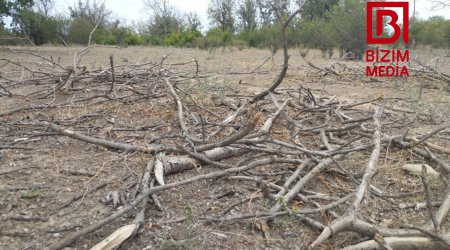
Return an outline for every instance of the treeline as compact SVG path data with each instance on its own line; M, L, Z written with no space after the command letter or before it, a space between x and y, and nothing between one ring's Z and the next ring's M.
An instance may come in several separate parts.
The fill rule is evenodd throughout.
M79 45L94 44L117 45L147 45L189 47L205 49L223 46L250 47L269 47L275 50L280 46L280 29L273 7L274 3L284 19L297 6L296 1L282 0L210 0L208 7L209 30L202 32L202 25L197 13L182 13L170 4L170 0L143 0L150 19L129 25L117 18L107 8L105 1L95 0L79 0L77 4L68 9L68 14L55 13L54 0L2 0L0 4L0 44L14 44L32 41L35 45L50 44ZM291 46L300 46L307 49L319 49L326 55L330 56L337 49L344 53L350 53L356 58L360 58L367 45L365 40L366 24L365 0L309 0L304 3L302 13L292 21L289 28L289 42ZM426 20L412 20L410 33L415 46L426 45L438 48L450 47L450 21L440 17L433 17Z

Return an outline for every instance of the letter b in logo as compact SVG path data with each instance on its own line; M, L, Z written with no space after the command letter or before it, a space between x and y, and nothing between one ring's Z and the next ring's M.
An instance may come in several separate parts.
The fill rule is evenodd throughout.
M408 2L367 2L367 44L387 44L394 43L400 38L402 31L403 31L403 39L405 43L408 43L409 23L409 13ZM394 29L394 33L392 37L386 38L379 37L383 34L384 28L383 17L391 17L391 21L386 23ZM393 10L389 9L382 9L385 8L401 8L403 16L403 30L401 28L398 23L399 18L397 13ZM375 10L376 16L376 37L373 36L373 14Z

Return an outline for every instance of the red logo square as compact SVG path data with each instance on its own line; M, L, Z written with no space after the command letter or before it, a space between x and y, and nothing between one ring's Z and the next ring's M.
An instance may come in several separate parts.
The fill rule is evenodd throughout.
M367 2L366 10L367 12L367 44L386 44L395 43L400 37L403 30L403 32L403 41L408 44L409 40L409 6L408 2ZM381 36L384 30L383 23L383 17L391 17L391 21L387 24L394 29L394 33L392 37L386 38L382 38L378 36ZM399 18L397 13L393 10L384 8L401 8L403 15L403 29L400 26L397 22ZM373 36L373 17L374 9L376 14L376 37Z

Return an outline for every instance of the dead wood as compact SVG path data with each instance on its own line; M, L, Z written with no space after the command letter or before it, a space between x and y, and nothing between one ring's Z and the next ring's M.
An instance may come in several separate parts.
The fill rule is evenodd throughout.
M385 237L384 240L394 249L403 250L418 249L441 250L448 249L448 247L440 241L431 239L424 237ZM343 249L348 250L380 250L384 249L374 240L370 240L365 242L343 248ZM450 239L450 235L446 236Z
M360 205L365 197L367 197L368 188L373 177L374 176L378 160L381 148L381 139L382 135L381 128L381 116L382 118L384 103L381 107L377 108L373 117L376 128L373 137L374 142L375 146L373 150L369 161L365 168L363 178L355 194L355 198L352 206L347 214L341 218L332 222L330 226L326 228L322 233L311 245L312 249L313 248L317 247L334 234L344 231L355 223L356 218Z
M393 249L411 246L440 246L447 243L444 227L450 210L450 196L448 154L445 141L437 136L446 133L442 126L423 136L408 136L404 127L419 121L420 117L415 110L405 109L398 104L410 101L403 98L387 99L387 106L378 98L354 102L345 102L319 89L296 87L279 88L289 67L286 28L299 10L287 17L276 8L277 19L282 26L283 65L269 88L256 95L238 92L230 87L210 86L208 81L217 80L213 76L200 74L198 59L179 63L167 62L170 54L155 62L150 61L120 64L120 59L110 57L107 68L91 69L81 65L82 58L96 46L89 46L73 54L73 71L37 54L32 56L41 62L18 62L9 59L3 60L7 66L15 67L23 75L17 79L1 78L2 93L15 93L10 98L17 98L21 88L30 88L25 105L0 111L0 130L6 132L6 146L0 146L8 156L22 149L35 149L35 143L47 143L55 150L70 143L84 144L89 152L99 150L96 146L114 149L109 154L119 153L134 159L118 165L133 173L128 181L112 171L110 181L102 180L58 205L58 209L64 209L78 200L92 197L93 192L106 187L109 194L115 194L115 207L124 206L78 231L73 231L51 245L48 249L60 249L126 215L123 225L113 224L118 230L111 235L128 238L131 242L149 227L141 226L153 220L149 209L157 209L162 216L172 216L173 202L166 199L168 190L184 195L187 191L178 187L189 184L212 187L211 195L203 194L197 205L206 207L191 215L163 221L168 223L183 222L198 225L217 222L220 229L224 222L240 224L242 220L259 218L290 217L312 229L321 231L311 246L318 248L334 235L333 246L347 244L344 233L342 241L339 232L353 232L374 239L361 247ZM405 161L433 163L446 179L446 188L441 183L442 179L430 182L424 174L422 184L403 189L400 179L388 170L388 164ZM371 201L381 206L391 214L417 214L429 221L426 225L410 225L399 228L378 225L376 221L385 219L363 203ZM336 70L337 63L321 71L351 82L362 73L355 69ZM53 137L40 137L41 141L28 141L29 148L15 146L21 138L47 134ZM94 172L76 169L60 169L61 174L93 176ZM27 190L22 187L2 188L6 193ZM270 227L266 228L260 223L258 227L267 238ZM9 179L10 168L0 171L1 176ZM426 202L421 204L418 196L425 193ZM376 106L375 115L368 111L368 107ZM146 162L147 166L139 169L138 162ZM395 105L391 112L382 111ZM74 140L61 139L57 136L65 136ZM378 157L384 164L378 168ZM259 70L270 58L252 72ZM183 175L169 176L184 171ZM428 141L433 137L437 139L432 143ZM367 213L376 218L366 218Z
M225 176L234 173L245 171L249 169L253 168L257 166L270 164L280 161L269 157L254 162L250 164L239 167L231 168L225 170L197 176L177 182L171 183L163 186L159 186L152 188L145 189L135 200L128 205L104 219L90 226L88 226L78 231L51 245L47 249L52 250L61 249L69 245L79 238L96 230L99 228L120 217L141 203L148 196L165 190L203 180Z
M426 146L430 148L438 151L445 154L450 155L450 149L428 142L423 142ZM411 140L415 143L417 143L417 144L421 142L421 140L420 140L415 137L406 137L407 140Z
M109 182L105 182L98 184L92 188L88 189L86 192L76 195L69 199L60 206L59 206L58 210L60 210L67 207L71 205L76 201L81 199L86 195L96 191L107 186L109 184L114 183L114 181L107 181ZM123 177L122 181L123 180L127 179L131 176L129 175Z
M289 67L289 63L288 44L288 40L287 29L289 24L294 17L301 12L301 7L291 14L287 19L288 20L283 20L282 14L280 13L280 9L276 6L272 6L276 14L278 21L282 27L282 39L283 55L284 59L283 62L283 66L279 74L272 84L271 87L265 90L253 97L250 103L254 103L262 99L271 92L274 92L277 87L281 84L284 78Z
M270 211L268 212L255 212L237 215L238 216L229 216L224 218L206 217L202 218L209 220L217 222L227 222L239 220L243 220L253 218L261 218L263 217L268 218L272 218L277 216L286 215L296 215L311 214L320 213L325 211L336 207L346 202L352 196L350 194L336 201L318 208L313 209L299 210L292 210L277 212Z
M428 180L426 167L423 164L422 166L421 178L424 188L424 190L426 199L427 209L428 209L431 220L433 222L435 233L439 234L441 230L440 229L440 225L437 221L434 212L433 214L433 209L430 192L429 184L429 180Z
M48 218L45 218L40 216L36 216L18 215L5 215L1 217L1 219L6 221L7 220L24 221L37 221L44 222L48 221Z
M35 168L39 168L38 167L32 166L29 166L25 167L13 168L0 171L0 175L4 175L12 173L23 170Z
M44 123L44 125L48 126L51 130L59 133L66 136L85 142L99 145L105 147L113 149L120 150L127 152L132 152L136 151L148 153L157 153L163 151L170 151L170 148L165 147L161 146L137 146L124 143L117 142L96 138L89 136L84 135L80 133L70 130L62 128L54 123Z

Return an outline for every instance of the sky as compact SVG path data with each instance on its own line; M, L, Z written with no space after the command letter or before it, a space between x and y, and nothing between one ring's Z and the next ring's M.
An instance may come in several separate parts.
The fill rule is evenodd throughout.
M147 16L145 10L142 0L105 0L105 3L108 9L112 11L114 16L127 20L128 25L132 23L132 21L136 22L140 20L145 20ZM203 28L207 27L209 22L207 16L207 9L209 0L170 0L170 4L174 6L182 13L194 11L198 13L202 23ZM416 15L420 18L427 18L431 16L438 15L444 16L446 19L450 19L450 8L431 11L432 5L431 0L416 0ZM79 0L55 0L56 6L58 12L68 12L68 7L73 5ZM410 16L412 16L413 10L413 0L406 0L410 2Z
M105 0L105 4L107 8L112 11L114 16L122 19L126 19L128 24L131 24L132 21L136 22L140 20L145 20L148 16L145 10L144 5L142 0ZM193 11L198 13L201 20L203 26L207 26L209 22L207 16L207 9L209 0L170 0L170 4L176 8L181 14L191 12ZM79 0L55 0L55 4L58 12L68 12L68 6L74 6Z

